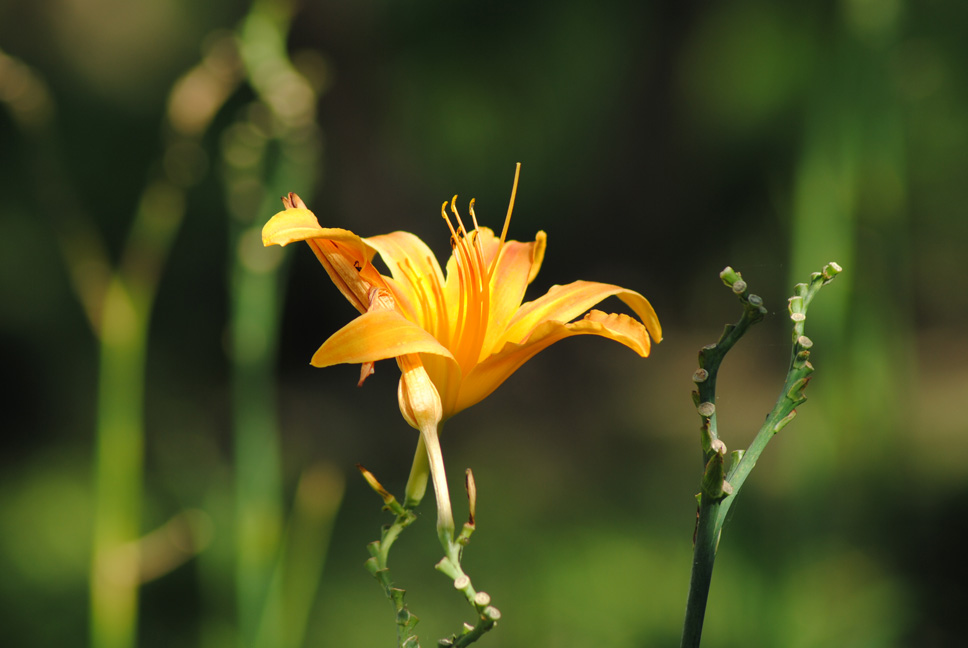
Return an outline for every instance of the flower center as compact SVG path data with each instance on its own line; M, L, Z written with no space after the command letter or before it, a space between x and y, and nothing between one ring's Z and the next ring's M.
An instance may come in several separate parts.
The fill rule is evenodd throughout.
M451 233L451 242L458 280L458 306L450 340L450 348L465 375L478 363L488 327L490 308L491 279L506 238L512 213L520 171L520 163L516 168L510 203L499 241L488 259L483 246L479 226L474 208L475 200L470 200L469 209L473 227L469 232L464 224L456 207L456 194L449 203L454 219L453 223L447 211L448 203L442 203L441 214Z

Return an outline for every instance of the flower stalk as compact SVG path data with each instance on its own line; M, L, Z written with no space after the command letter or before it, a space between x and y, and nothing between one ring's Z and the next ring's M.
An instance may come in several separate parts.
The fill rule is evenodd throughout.
M419 642L414 628L420 620L408 610L405 601L405 591L394 586L388 567L389 550L401 532L416 520L416 515L411 508L400 504L396 498L383 487L373 474L358 464L357 467L373 490L379 494L384 502L384 508L396 516L394 522L383 529L380 540L371 542L367 548L371 556L364 564L366 568L382 586L386 595L394 606L399 648L419 648Z
M681 648L699 648L714 564L727 512L769 441L795 417L795 408L806 400L804 390L814 369L809 360L812 343L804 334L807 307L821 287L830 282L842 269L832 261L818 273L814 273L808 283L797 284L788 308L793 327L793 345L791 361L784 384L776 403L749 447L744 451L734 451L728 470L726 466L727 447L719 436L715 405L718 370L726 354L752 325L762 320L767 312L760 297L750 293L740 274L727 266L719 276L739 298L743 308L743 315L735 324L727 325L719 341L702 349L699 354L699 367L692 377L697 388L692 397L699 413L704 468L698 500L699 504L694 542L694 556L682 638Z

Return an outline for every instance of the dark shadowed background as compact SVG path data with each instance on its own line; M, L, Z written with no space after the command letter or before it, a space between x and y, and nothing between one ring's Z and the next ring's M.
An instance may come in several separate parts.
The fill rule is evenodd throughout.
M698 422L690 397L697 352L740 315L738 303L716 276L728 264L740 271L771 312L728 357L719 381L720 433L730 450L746 446L778 395L790 349L786 297L824 263L837 260L846 270L812 304L807 322L816 370L798 418L771 443L734 508L720 547L703 646L815 647L952 646L961 641L968 486L968 337L968 216L967 4L956 1L849 0L817 2L477 2L305 1L258 38L259 17L286 14L284 3L152 1L52 0L0 3L0 350L5 378L0 469L0 635L8 646L89 646L90 593L98 421L122 402L104 398L97 319L91 325L83 286L103 286L104 268L155 258L126 242L140 206L158 185L176 218L155 270L144 366L143 449L117 461L143 462L138 534L180 523L190 540L160 549L157 571L142 569L137 646L245 646L252 600L239 592L246 568L237 552L239 499L251 483L238 462L240 350L246 312L267 313L271 326L253 328L272 370L247 388L275 395L263 470L274 496L276 536L309 539L292 553L301 585L284 584L289 609L304 609L296 639L263 639L265 645L390 647L395 640L391 606L361 565L388 516L353 466L361 462L400 495L417 438L396 409L397 367L385 361L362 389L356 367L311 368L313 350L355 314L303 244L284 255L246 245L290 190L302 194L323 223L367 236L402 229L419 234L442 259L450 250L438 206L457 192L462 212L473 196L482 225L501 227L517 161L523 168L509 237L524 240L548 232L547 258L528 298L578 278L616 283L647 295L663 323L665 339L645 361L616 344L588 336L566 341L539 355L486 400L448 422L442 442L459 520L466 514L461 475L471 466L478 484L478 529L463 561L476 586L489 592L504 618L479 645L492 647L677 646L686 596L700 469ZM472 611L433 565L440 558L429 501L395 548L390 565L417 616L424 646L456 630ZM173 87L220 46L230 69L237 34L256 63L236 75L198 128L173 118ZM258 67L259 49L281 34L293 70ZM245 271L269 278L265 301L238 307ZM300 500L317 526L300 536ZM285 113L301 100L309 113Z

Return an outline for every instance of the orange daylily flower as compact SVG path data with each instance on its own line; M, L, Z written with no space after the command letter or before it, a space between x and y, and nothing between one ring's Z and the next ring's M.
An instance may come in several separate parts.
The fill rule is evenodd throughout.
M584 281L553 286L544 296L522 304L526 289L540 270L546 247L546 235L542 230L531 243L506 240L517 186L518 170L501 236L478 224L472 199L469 211L473 228L467 229L456 208L456 196L442 207L442 215L450 230L452 251L444 273L427 245L413 234L400 231L364 239L345 229L323 228L295 193L284 199L285 210L276 214L262 229L265 246L306 240L338 288L361 314L325 341L312 358L312 365L322 367L343 363L362 364L361 385L377 360L410 358L408 368L421 363L439 395L442 421L484 399L538 352L567 337L591 334L617 341L644 357L649 355L652 340L661 341L661 327L652 306L642 294L616 285ZM639 318L591 309L610 295L620 298ZM390 271L383 276L371 262L378 253Z

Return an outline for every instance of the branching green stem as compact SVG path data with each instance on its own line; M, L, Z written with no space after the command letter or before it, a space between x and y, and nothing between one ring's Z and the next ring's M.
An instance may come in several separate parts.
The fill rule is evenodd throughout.
M805 401L804 390L814 369L809 360L811 341L803 334L807 307L818 290L842 270L836 263L829 263L821 273L814 273L809 283L796 285L794 296L789 299L789 311L793 326L793 342L792 357L783 388L770 414L747 450L735 452L729 470L725 469L726 445L719 439L715 403L715 389L719 367L726 354L752 325L762 320L766 312L759 297L748 292L747 285L739 273L728 267L719 275L739 298L744 308L743 315L736 324L728 325L717 343L703 348L699 354L699 368L692 377L697 386L693 399L701 418L701 443L705 468L701 483L692 572L681 644L681 648L699 648L714 563L726 514L770 439L794 418L796 407Z
M466 647L473 643L494 627L501 615L499 610L490 604L490 597L487 593L475 590L470 579L464 572L460 563L463 548L469 543L471 536L476 528L476 486L472 471L467 469L465 475L465 484L469 506L469 517L455 541L452 532L440 538L446 556L436 565L437 569L452 579L455 588L463 593L469 603L477 612L477 623L473 626L465 623L460 633L438 641L438 648Z
M438 522L438 536L445 553L444 558L436 565L436 569L451 578L456 589L462 592L467 600L474 608L478 617L476 625L465 624L459 633L438 641L438 648L462 648L470 645L494 627L501 616L499 610L490 604L490 596L484 592L476 591L460 563L463 548L467 545L475 529L476 489L472 472L468 469L465 474L470 514L459 535L454 539L452 520L449 533L441 533ZM419 620L407 608L404 601L405 591L394 586L388 568L389 550L400 533L417 519L413 509L420 501L409 501L402 506L397 499L382 486L370 472L358 466L368 483L384 500L385 509L396 515L394 522L383 529L381 539L367 545L371 556L365 563L367 570L381 583L387 596L394 605L399 648L420 648L414 629Z
M419 648L418 638L414 631L419 619L409 611L405 603L405 590L395 587L388 568L389 550L401 532L417 519L412 507L401 505L398 500L383 487L369 471L358 464L359 469L369 484L384 499L384 508L396 515L393 523L383 528L380 540L370 543L367 548L371 556L365 563L366 568L383 587L384 591L394 608L399 648Z
M487 632L492 629L501 616L500 611L490 604L490 597L487 593L476 591L472 585L470 578L464 573L460 564L460 556L463 543L452 540L445 548L445 557L436 565L436 569L451 578L456 589L462 592L467 600L476 610L478 617L476 625L472 626L465 624L460 634L440 640L438 644L438 648L460 648L468 646L476 641ZM465 531L460 537L469 537L468 526L465 524Z

